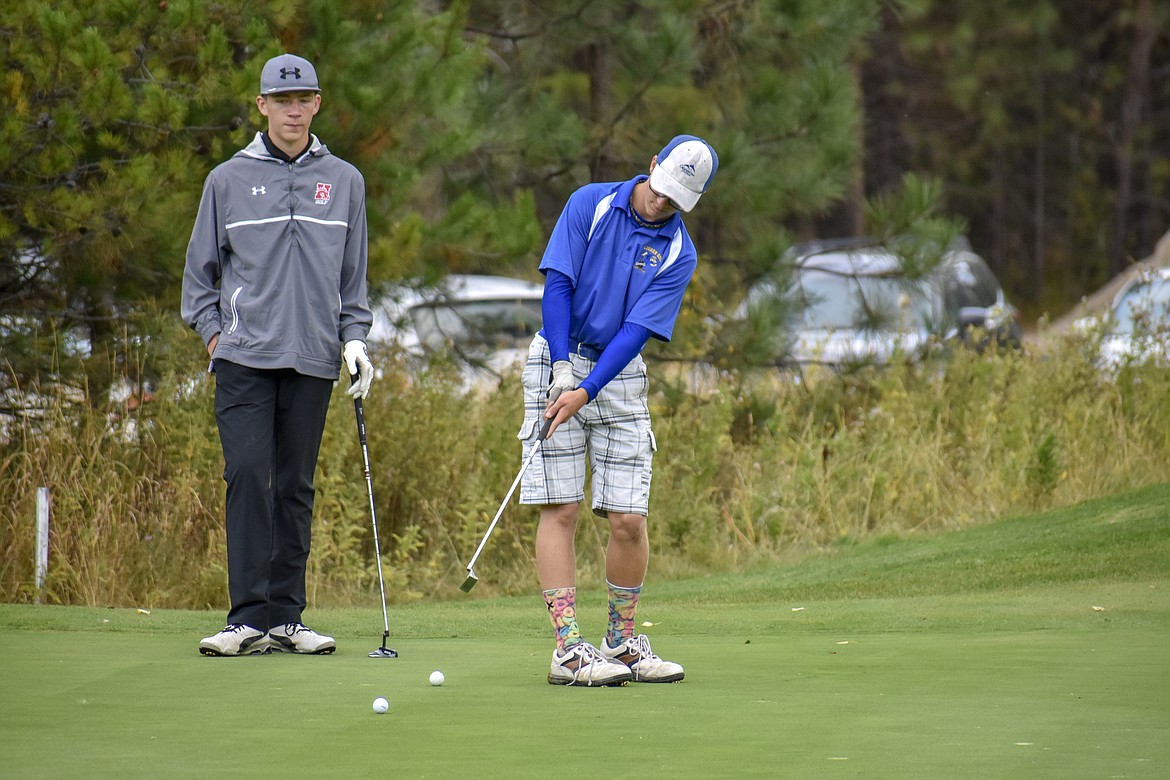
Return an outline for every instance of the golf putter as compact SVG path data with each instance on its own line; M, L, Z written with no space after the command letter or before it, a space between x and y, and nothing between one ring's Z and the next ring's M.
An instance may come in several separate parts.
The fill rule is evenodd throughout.
M389 634L386 599L374 498L362 400L359 396L354 398L355 415L363 458L364 474L366 482L371 516L381 598L384 630L380 647L368 654L372 658L398 658L397 650L385 647ZM351 376L351 384L357 381L358 375Z
M470 592L478 581L478 577L474 570L474 566L516 489L521 479L529 466L534 459L547 435L553 419L546 419L539 432L536 440L524 461L512 484L467 566L467 576L459 588L464 592ZM554 402L560 393L559 388L553 396L550 392L550 400Z

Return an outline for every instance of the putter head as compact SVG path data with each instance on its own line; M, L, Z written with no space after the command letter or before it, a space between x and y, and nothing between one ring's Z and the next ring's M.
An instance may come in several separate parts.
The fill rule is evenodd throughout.
M461 585L460 588L463 592L470 592L478 581L478 578L471 567L469 567L467 577Z
M398 658L398 652L383 646L369 653L369 657L374 658Z

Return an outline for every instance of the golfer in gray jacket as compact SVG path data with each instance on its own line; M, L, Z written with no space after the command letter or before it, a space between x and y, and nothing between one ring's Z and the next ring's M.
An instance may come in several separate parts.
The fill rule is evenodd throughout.
M359 377L347 392L365 398L374 374L363 343L373 322L367 299L367 236L364 179L352 165L334 156L308 129L322 102L314 65L300 57L285 53L265 63L256 104L268 129L208 175L186 256L181 315L206 343L216 381L215 412L225 461L227 546L230 605L225 629L200 641L199 652L220 657L276 651L329 654L336 642L302 624L314 497L313 480L329 399L344 360L349 375Z

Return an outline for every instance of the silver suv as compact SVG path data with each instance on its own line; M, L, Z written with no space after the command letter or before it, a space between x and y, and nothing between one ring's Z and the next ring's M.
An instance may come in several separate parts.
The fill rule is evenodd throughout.
M767 278L753 286L739 312L742 317L762 306L779 312L771 350L777 364L790 366L823 365L839 368L868 364L885 364L898 357L918 360L934 345L949 341L965 344L981 350L993 344L1019 349L1021 335L1017 311L1005 298L1002 287L984 261L961 239L948 248L930 269L913 274L902 255L870 239L843 239L805 243L792 247L781 260L781 272L787 272L786 286Z

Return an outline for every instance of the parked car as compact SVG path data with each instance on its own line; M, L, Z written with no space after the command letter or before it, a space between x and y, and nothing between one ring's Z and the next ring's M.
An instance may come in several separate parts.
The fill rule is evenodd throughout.
M468 385L496 380L522 363L532 338L541 326L542 284L504 276L452 274L433 287L399 287L374 306L374 322L368 339L371 344L391 346L405 351L416 365L434 358L448 358L460 362Z
M1150 362L1164 366L1170 365L1170 345L1167 340L1170 333L1170 268L1149 268L1130 278L1115 296L1104 318L1087 318L1077 322L1078 329L1085 331L1098 326L1102 330L1098 357L1099 366L1109 371L1115 371L1125 364Z
M776 309L775 357L777 364L791 366L823 365L838 368L867 364L885 364L899 357L921 359L935 344L960 343L982 350L993 344L1018 349L1022 340L1017 311L1006 299L1002 286L985 262L962 239L951 246L931 269L921 274L910 273L902 256L870 239L840 239L795 245L781 260L782 268L790 271L785 286L769 277L752 287L739 313L741 317L761 307Z

